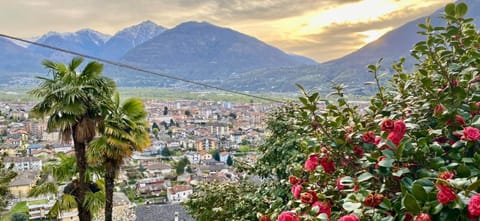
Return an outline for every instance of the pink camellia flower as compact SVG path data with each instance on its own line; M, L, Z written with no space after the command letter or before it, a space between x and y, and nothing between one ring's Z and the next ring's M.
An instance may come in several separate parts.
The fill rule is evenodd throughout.
M292 186L291 191L291 192L295 198L295 199L299 199L301 194L302 189L303 191L303 186L298 184L296 184Z
M455 176L455 172L453 171L454 172L448 171L444 171L446 172L441 172L438 177L441 179L447 180L451 179Z
M456 193L449 187L444 185L437 185L437 187L439 190L439 192L437 194L437 199L440 203L444 204L448 204L450 202L454 201L457 197Z
M326 173L330 174L334 172L335 170L335 165L333 160L332 160L327 157L323 157L320 161L320 164L323 168Z
M319 208L317 215L317 216L322 213L324 213L328 215L329 218L331 214L331 209L329 205L319 201L316 202L312 204L312 208L316 207L320 207Z
M360 221L358 217L354 214L349 214L351 215L346 215L342 217L339 219L337 220L340 221Z
M305 163L304 167L307 172L310 172L316 169L316 168L319 164L318 159L319 161L319 157L318 154L313 154L309 156L309 157Z
M391 119L384 119L381 124L381 130L387 132L392 132L394 129L394 121Z
M468 204L468 208L469 214L476 217L480 216L480 194L475 194L477 195L472 196Z
M363 133L362 138L361 137L362 141L362 142L367 143L374 143L375 139L375 133L371 131L366 131L368 132Z
M289 211L283 211L279 216L277 220L278 221L300 221L300 220L293 212Z
M463 134L462 138L468 141L476 141L480 139L480 130L476 128L472 127L467 127L463 129Z
M339 177L338 177L336 181L336 186L338 190L342 190L345 189L345 186L341 184L341 179L343 178Z
M401 120L398 120L394 122L394 132L395 132L402 136L403 137L405 135L406 131L406 127L405 123Z
M415 221L430 221L431 219L430 215L426 213L420 213L417 217L416 215Z

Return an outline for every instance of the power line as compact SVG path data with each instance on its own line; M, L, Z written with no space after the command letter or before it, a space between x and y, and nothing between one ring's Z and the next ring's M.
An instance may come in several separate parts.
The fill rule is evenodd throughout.
M155 75L184 82L218 90L241 95L272 102L280 103L284 103L282 101L270 98L263 97L233 90L211 85L183 78L178 77L163 73L153 71L149 70L143 68L130 65L124 63L116 62L93 56L84 54L69 50L52 46L45 44L24 39L0 33L0 37L11 39L23 42L61 52L78 56L98 61L116 66L125 68L137 71Z

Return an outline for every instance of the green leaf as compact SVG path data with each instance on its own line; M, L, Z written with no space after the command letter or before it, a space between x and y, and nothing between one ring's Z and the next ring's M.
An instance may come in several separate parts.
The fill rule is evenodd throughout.
M349 185L354 182L353 181L352 177L348 176L341 178L340 183L343 185Z
M445 8L445 12L447 15L454 16L455 14L455 5L454 3L450 3L446 5Z
M330 220L327 214L326 213L322 213L318 215L317 218L323 221L327 221Z
M364 172L366 173L362 173L359 177L358 175L357 181L361 183L362 182L366 181L372 178L374 176L370 173L368 172Z
M405 207L407 211L411 212L413 214L417 214L420 212L420 208L416 199L415 198L415 197L408 193L407 192L402 200L402 203L404 207Z
M470 168L468 166L461 164L463 165L459 165L456 170L457 172L458 177L461 178L466 178L470 176L471 174Z
M467 189L468 192L475 191L477 191L480 187L480 180L477 180L477 181L468 186Z
M456 5L455 10L455 16L458 18L463 18L467 12L468 10L468 6L464 3L463 2Z
M465 146L465 141L461 140L460 140L456 142L452 145L452 148L460 148Z
M476 115L472 120L472 124L470 124L474 127L475 127L479 128L480 126L480 115Z
M347 211L349 211L350 212L355 210L361 207L362 204L360 203L349 202L345 202L342 207Z
M385 159L379 162L378 165L382 167L391 168L393 165L394 160L392 159L387 159L389 158Z
M434 215L435 215L441 212L443 208L443 204L439 203L434 207L433 208L431 214Z
M303 97L299 97L299 100L303 103L305 107L309 107L309 103L307 99L308 98Z
M428 198L428 196L425 190L422 185L418 184L419 183L414 183L412 187L412 191L413 195L417 200L425 202Z
M392 173L392 175L396 177L400 177L404 174L408 173L411 171L407 168L401 168L395 172Z

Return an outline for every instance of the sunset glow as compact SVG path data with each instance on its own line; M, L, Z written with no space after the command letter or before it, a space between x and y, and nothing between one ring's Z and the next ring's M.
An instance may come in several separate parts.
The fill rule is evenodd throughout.
M185 21L206 21L219 26L231 28L238 31L255 37L289 53L295 53L313 58L318 61L324 61L342 56L364 45L377 39L387 32L417 18L431 14L453 0L308 0L294 3L290 0L262 1L252 1L232 0L227 2L219 0L189 1L162 0L154 1L141 0L137 1L123 0L87 1L81 4L72 0L43 0L39 1L23 0L15 1L0 1L0 7L3 11L0 15L0 32L23 37L31 37L40 36L50 31L65 32L74 32L83 28L90 28L111 35L123 28L134 25L146 20L150 20L169 29Z

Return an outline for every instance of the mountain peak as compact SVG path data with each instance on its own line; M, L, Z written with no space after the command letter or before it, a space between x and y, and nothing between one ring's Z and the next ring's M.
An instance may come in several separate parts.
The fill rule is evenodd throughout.
M186 29L199 28L212 27L219 28L223 28L212 24L205 21L200 22L196 21L189 21L180 24L175 27L175 29Z
M121 57L131 49L149 40L163 32L165 28L149 20L147 20L135 25L126 28L118 32L106 42L105 46L101 49L100 56L104 58L111 59L117 59Z

